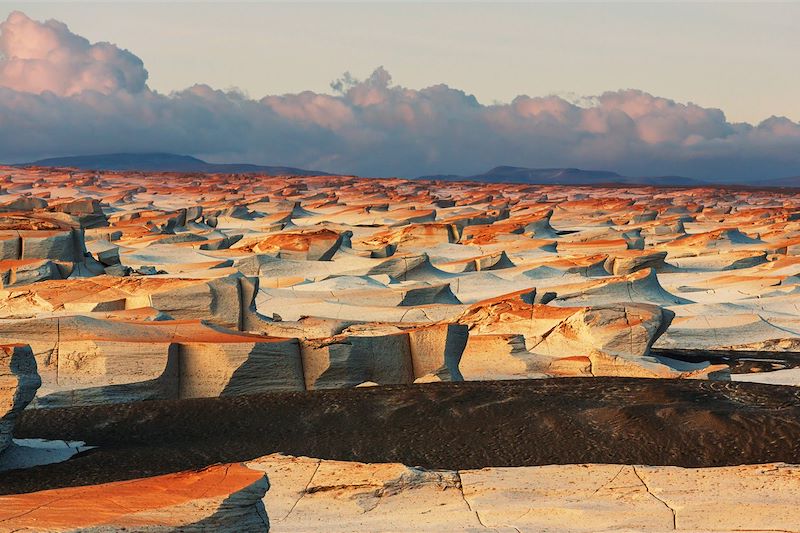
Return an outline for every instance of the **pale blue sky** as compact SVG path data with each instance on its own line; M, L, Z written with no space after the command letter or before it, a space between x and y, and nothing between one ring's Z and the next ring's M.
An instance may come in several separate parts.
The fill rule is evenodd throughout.
M507 102L517 95L595 95L608 90L634 88L673 99L723 109L730 120L755 123L774 114L800 121L800 64L800 4L696 4L486 4L294 3L149 3L8 2L0 2L0 21L16 8L37 19L55 18L68 24L71 30L93 41L111 41L141 57L150 74L149 87L165 93L203 82L217 88L239 87L252 97L304 91L330 92L329 83L346 71L363 78L382 64L398 84L416 89L441 82L475 95L481 103Z

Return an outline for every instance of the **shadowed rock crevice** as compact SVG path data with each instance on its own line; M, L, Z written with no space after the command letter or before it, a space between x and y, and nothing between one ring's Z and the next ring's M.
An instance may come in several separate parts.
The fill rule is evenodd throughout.
M37 372L37 364L29 345L13 344L11 345L0 345L0 455L11 444L15 425L19 416L34 397L37 390L41 385L41 380Z

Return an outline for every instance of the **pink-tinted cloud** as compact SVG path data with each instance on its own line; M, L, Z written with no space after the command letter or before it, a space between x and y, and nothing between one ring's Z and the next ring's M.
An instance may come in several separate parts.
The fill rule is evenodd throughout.
M396 85L383 67L362 81L348 74L331 84L334 94L300 93L251 99L237 91L220 91L201 84L166 96L146 87L147 73L138 57L107 43L92 44L57 21L37 22L15 12L0 28L0 161L25 161L47 156L116 152L163 151L194 154L213 160L280 164L366 175L416 175L438 173L475 173L499 164L539 167L568 166L611 169L630 175L680 174L701 177L728 177L800 175L800 124L776 116L756 125L729 122L722 111L678 102L634 90L613 91L580 100L580 105L556 96L534 97L521 95L508 104L483 105L466 92L440 84L417 90Z
M120 90L139 92L145 89L148 74L138 57L109 43L91 43L84 38L74 34L63 23L53 20L42 23L32 20L19 11L10 14L6 21L0 24L0 86L20 91L38 93L48 91L61 96L69 96L86 91L96 91L107 95Z

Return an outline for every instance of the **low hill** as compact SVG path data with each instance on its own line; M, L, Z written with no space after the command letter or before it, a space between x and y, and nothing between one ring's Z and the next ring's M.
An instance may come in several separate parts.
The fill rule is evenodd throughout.
M759 180L759 185L766 186L775 187L779 187L796 188L800 187L800 176L793 176L791 177L776 178L761 180Z
M71 167L86 170L107 170L122 171L133 170L157 172L161 171L219 173L262 173L272 175L329 175L325 172L281 166L269 166L237 163L227 164L210 163L191 156L166 153L118 153L112 154L61 157L44 159L17 166Z
M632 177L619 174L615 172L600 170L585 170L574 168L532 168L508 166L499 166L479 174L467 176L451 175L433 175L419 177L424 179L450 180L454 181L463 180L496 183L520 183L543 184L578 185L621 184L684 186L701 185L701 181L685 177L677 176Z

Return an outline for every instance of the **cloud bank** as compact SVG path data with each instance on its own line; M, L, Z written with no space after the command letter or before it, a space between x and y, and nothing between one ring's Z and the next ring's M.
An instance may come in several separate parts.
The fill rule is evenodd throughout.
M680 103L635 90L616 91L585 99L579 105L556 96L537 97L519 96L507 104L483 105L466 92L440 84L417 90L395 85L387 71L379 67L365 80L346 75L332 83L333 94L306 92L253 99L237 91L220 91L201 84L165 96L146 87L148 75L140 58L109 43L91 43L58 21L37 22L16 11L0 24L0 160L17 162L52 156L120 152L162 151L198 155L216 162L235 161L287 165L356 174L413 176L437 173L475 173L499 164L540 167L606 168L631 175L685 175L706 178L770 177L800 175L800 123L774 116L756 125L729 122L721 110Z
M66 25L53 19L42 24L32 20L20 12L12 12L6 21L0 25L0 85L14 90L39 94L48 91L60 96L71 96L86 91L95 91L108 95L121 89L133 93L143 91L148 74L138 57L109 43L92 44L84 38L70 32Z

